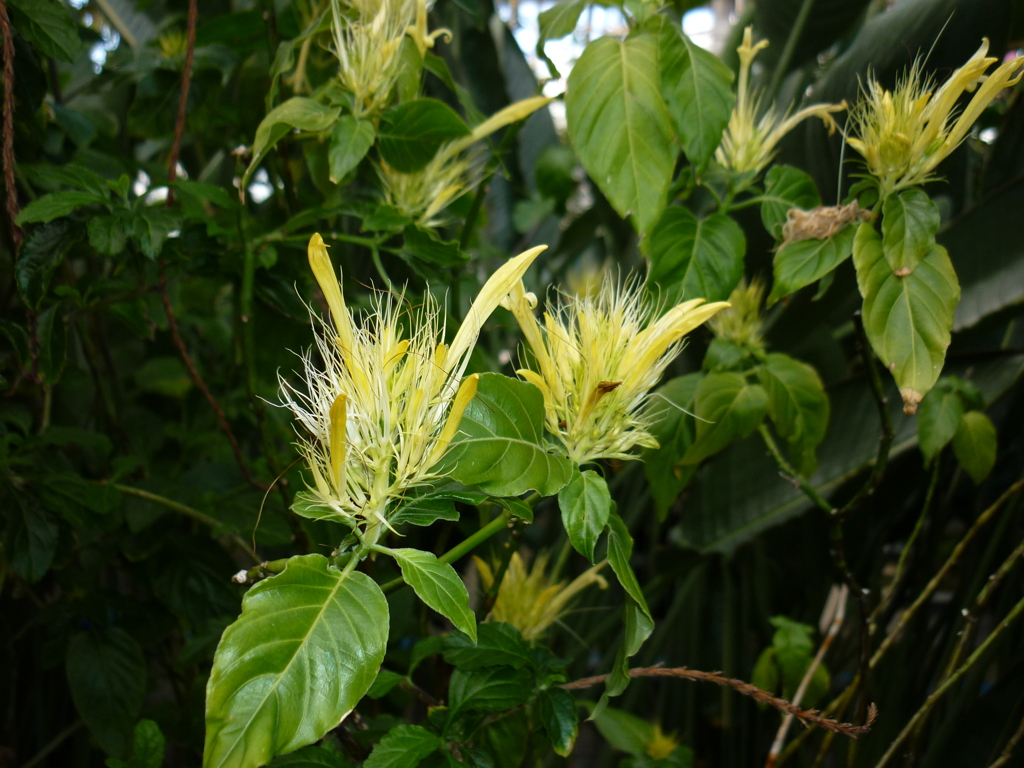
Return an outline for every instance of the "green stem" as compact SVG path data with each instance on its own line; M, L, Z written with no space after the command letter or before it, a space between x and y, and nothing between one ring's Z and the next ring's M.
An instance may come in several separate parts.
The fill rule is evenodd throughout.
M446 563L452 563L501 530L507 528L511 515L507 510L503 513L440 557L439 561ZM404 586L404 580L399 577L381 586L383 594L389 594Z
M223 523L215 518L194 508L160 495L137 488L116 483L106 483L112 487L123 493L147 500L191 518L215 530L223 528ZM261 562L258 557L254 554L245 540L236 534L228 532L224 534L248 554L257 563Z
M788 69L813 7L815 0L803 0L773 74L767 93L768 100L773 101L777 95L783 79Z
M1022 598L1010 611L1000 624L994 629L986 639L957 670L944 681L927 699L892 743L875 768L883 768L893 756L900 745L907 737L928 714L943 695L966 674L975 663L979 660L1002 633L1024 610L1024 598Z
M766 425L762 424L758 429L763 440L789 482L795 485L814 503L825 512L830 515L835 514L835 508L795 470L782 453Z
M372 260L377 271L387 287L388 291L394 291L394 286L381 260L378 245L375 241L370 247Z

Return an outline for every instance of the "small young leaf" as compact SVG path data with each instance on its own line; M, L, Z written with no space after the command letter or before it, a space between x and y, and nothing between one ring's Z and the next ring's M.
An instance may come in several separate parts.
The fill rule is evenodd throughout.
M611 512L612 500L605 480L593 470L580 471L575 468L569 481L558 493L558 501L564 527L575 549L593 563L596 543L606 526Z
M766 230L777 240L781 239L783 227L790 209L795 208L807 210L820 206L821 202L815 183L808 174L795 167L786 165L775 165L765 174L765 189L761 199L761 217Z
M9 552L13 571L30 584L39 581L50 568L59 540L59 526L53 515L33 496L13 489L0 498L10 514L4 538Z
M649 289L659 291L662 299L674 303L696 298L704 298L708 301L725 301L743 276L743 258L746 248L745 236L737 223L727 215L716 213L699 220L688 208L674 206L666 210L651 233L649 255L651 264L647 279Z
M73 699L80 716L103 749L110 755L117 758L126 758L131 748L134 729L145 695L147 674L145 657L138 643L118 626L82 632L73 636L67 650L66 663L68 679Z
M363 764L364 768L415 768L423 759L442 746L442 739L421 726L408 724L403 724L394 728L383 737Z
M457 628L471 637L475 643L477 636L477 628L475 616L469 606L469 596L465 585L451 565L440 562L431 552L410 548L389 549L387 553L394 557L399 564L404 580L429 607L447 617Z
M372 121L357 118L351 115L345 115L338 120L333 131L328 155L331 181L337 184L341 183L349 173L357 167L374 143L376 135Z
M995 463L997 448L997 437L995 428L990 418L980 411L969 411L963 414L958 428L952 439L953 451L959 463L971 477L975 484L980 484L990 473Z
M381 668L373 683L368 690L366 695L372 699L378 699L384 696L401 683L404 678L403 676L395 672Z
M768 394L761 385L748 383L742 374L729 372L707 374L697 386L694 398L694 408L697 419L695 442L687 449L681 464L695 464L722 450L729 444L750 434L761 422L768 411L769 403Z
M89 243L100 253L107 256L116 256L124 250L129 235L123 216L113 215L101 215L90 218L88 225Z
M852 226L848 226L825 240L815 239L801 240L784 245L776 253L773 264L773 286L767 301L769 307L792 293L825 277L849 257L853 250L855 230Z
M940 221L939 208L924 191L918 188L911 188L887 198L883 206L882 235L884 253L891 269L895 272L900 271L913 272L922 259L931 251Z
M538 715L556 753L566 758L572 751L578 732L577 702L569 692L559 688L550 688L542 691L537 699Z
M525 703L532 693L532 675L528 669L515 669L505 666L494 666L482 668L471 672L456 669L452 674L449 686L449 707L448 718L450 723L459 715L467 711L498 711L511 708Z
M267 153L292 129L314 132L325 131L334 124L340 113L340 107L325 105L306 97L296 96L271 109L258 126L251 151L252 159L242 178L241 189L245 190L252 175L262 162Z
M444 638L444 660L463 671L473 671L484 667L502 665L517 669L530 664L529 647L518 630L509 624L502 622L486 622L478 626L478 637L475 644L468 635L457 632Z
M954 311L960 295L959 283L945 248L935 244L910 275L897 276L884 256L882 239L870 224L864 222L858 229L854 246L854 260L859 288L863 299L863 324L875 353L894 376L904 402L904 412L914 414L921 400L939 377L949 343Z
M933 459L953 438L960 424L964 409L961 397L952 387L941 386L945 378L923 398L919 409L917 423L919 444L925 463L929 464Z
M543 421L544 416L543 395L534 385L494 373L485 373L479 378L477 394L466 408L456 437L451 447L434 471L441 475L448 475L466 485L475 486L494 496L517 496L534 489L542 496L553 496L568 482L572 466L567 459L549 452L544 442Z
M108 768L160 768L163 763L165 752L165 738L157 724L153 720L141 719L135 727L131 759L126 761L116 758L107 758L105 763Z
M768 412L779 435L788 441L791 461L802 475L810 476L816 468L815 450L824 438L829 418L829 400L817 371L812 367L780 353L770 353L758 370L759 380L768 395Z
M385 161L396 170L405 173L412 173L424 167L434 156L443 143L471 134L470 130L463 120L446 103L430 98L418 98L388 109L380 118L380 152Z
M179 213L162 207L146 207L135 217L132 230L132 237L138 244L141 251L149 258L154 260L158 257L169 234L181 226L181 219Z

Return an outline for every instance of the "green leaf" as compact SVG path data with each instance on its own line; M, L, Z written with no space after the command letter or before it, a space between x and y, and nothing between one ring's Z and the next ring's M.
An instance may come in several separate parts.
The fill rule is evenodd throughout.
M543 395L534 385L494 373L485 373L480 377L476 396L468 405L461 421L457 437L435 471L440 475L447 474L464 485L475 486L494 496L517 496L534 489L542 496L553 496L568 482L572 466L566 458L548 452L544 442L543 422L544 416Z
M953 438L959 428L964 411L964 406L960 395L951 387L942 386L943 380L923 398L918 413L917 422L919 446L923 455L925 463L929 464L932 460Z
M888 197L883 206L882 232L883 250L890 267L895 272L913 272L922 259L931 251L940 220L938 207L925 192L916 187Z
M146 207L135 217L132 232L132 237L138 244L141 251L149 258L154 260L158 258L169 234L182 226L179 212L160 207Z
M34 45L41 55L69 62L74 61L82 46L78 33L78 25L68 8L59 0L11 0L8 4L11 11L11 19L23 38Z
M580 471L574 468L569 481L558 493L558 502L564 527L571 542L575 549L592 563L594 562L594 549L598 539L606 527L612 506L612 501L605 479L592 470Z
M537 45L541 49L546 41L559 39L570 34L575 30L578 23L579 17L588 4L590 0L561 0L538 15L540 38Z
M761 385L748 383L742 374L731 372L709 373L698 384L694 398L694 408L697 419L695 440L683 457L682 464L695 464L720 451L731 443L748 435L759 425L768 411L769 403L768 394Z
M46 223L69 215L82 206L107 202L106 199L94 193L74 190L63 190L45 195L30 203L20 211L16 218L16 223L20 226L33 223Z
M329 506L308 490L297 492L290 508L292 512L302 517L313 520L328 520L352 527L351 518Z
M19 164L19 169L33 184L44 188L48 191L55 191L61 186L67 186L85 192L91 192L105 200L110 199L111 189L111 183L91 169L72 163L61 165L53 165L45 163L37 164Z
M357 118L351 115L345 115L337 121L332 134L328 156L330 171L330 180L337 184L341 183L349 173L357 167L374 143L376 135L373 123L368 120Z
M408 674L411 675L423 660L442 653L444 640L441 636L432 635L417 641L410 653L410 658Z
M713 54L694 44L676 23L663 20L659 37L660 51L660 79L668 110L681 141L683 150L699 177L707 166L720 143L722 134L730 118L735 101L732 86L733 72Z
M532 693L532 675L528 669L515 669L505 666L491 666L472 671L456 669L452 674L449 686L449 704L448 721L453 722L457 716L468 711L498 711L515 707L526 702Z
M236 210L239 206L239 201L223 188L212 184L185 179L177 179L173 185L184 195L189 196L201 203L208 202L227 210Z
M13 571L30 584L39 581L49 569L54 557L59 539L59 527L52 514L33 496L13 489L9 495L5 494L2 498L9 515L4 540L9 552Z
M530 648L516 628L504 622L486 622L478 626L478 636L475 644L470 637L462 633L453 633L445 638L443 655L446 662L465 671L472 671L489 666L507 666L517 669L530 664Z
M340 755L326 748L318 746L307 746L286 755L280 755L270 762L268 768L348 768L351 764Z
M626 218L632 215L637 231L647 233L658 220L664 207L675 162L671 122L659 88L658 71L658 38L650 33L640 33L623 41L610 37L601 37L588 45L569 76L565 101L569 136L585 169L619 214Z
M164 356L156 356L148 359L135 373L135 380L140 390L179 399L185 397L194 384L182 362L178 357Z
M242 178L241 188L244 192L252 175L262 162L265 157L286 134L293 129L314 132L326 131L334 124L340 113L340 107L326 106L310 98L295 96L271 110L259 124L251 150L252 159Z
M884 255L882 240L871 225L864 223L858 228L854 248L854 260L860 292L864 299L863 310L864 327L871 345L882 362L892 373L900 390L906 412L912 414L940 375L949 343L954 311L959 297L959 286L947 253L943 246L935 245L912 273L904 277L895 275Z
M988 475L994 466L997 450L997 437L995 428L990 418L981 411L969 411L963 414L956 432L952 439L953 450L957 460L976 484L980 484Z
M465 585L451 565L441 562L431 552L410 548L387 549L387 553L395 558L401 568L403 579L429 607L451 620L455 627L468 635L475 641L477 637L477 628L475 616L469 606L469 596Z
M404 236L403 253L410 257L445 267L461 266L468 260L468 256L461 251L458 240L447 241L441 240L434 230L413 224L405 227Z
M380 152L384 160L396 170L405 173L411 173L421 169L433 158L442 144L470 134L470 129L454 110L439 100L428 98L419 98L388 109L380 118Z
M645 755L647 746L654 737L654 726L650 722L622 710L608 707L592 718L595 726L600 734L613 748L635 756Z
M39 373L44 382L54 385L60 379L65 365L67 352L67 344L66 327L61 303L55 303L42 312L37 317L37 335L39 342Z
M403 676L395 672L381 668L371 687L368 690L366 695L372 699L377 699L381 698L391 691L405 679Z
M345 575L330 566L324 556L313 554L290 558L283 573L259 582L244 596L241 617L226 630L217 649L207 691L206 718L207 728L204 761L206 768L258 768L273 757L319 740L348 714L373 683L384 656L389 624L388 604L377 583L358 570Z
M786 165L774 165L765 176L765 189L761 197L761 217L766 230L777 240L781 240L783 227L787 218L788 211L793 208L807 210L820 206L821 202L815 183L808 174L795 167Z
M131 636L117 626L78 633L72 637L67 649L66 662L67 674L72 696L79 714L103 749L112 757L126 758L132 746L135 725L145 697L147 674L146 662L141 648Z
M49 287L52 276L70 250L81 238L81 227L68 219L50 223L35 229L25 242L15 264L15 277L19 292L26 303L34 308L38 308Z
M158 768L162 766L165 754L165 738L157 724L153 720L141 719L135 727L133 745L131 758L127 761L116 758L106 758L105 763L108 768Z
M696 465L684 465L680 463L686 451L694 440L695 432L694 420L685 410L690 410L694 394L703 374L692 373L671 380L659 389L651 400L649 413L653 425L649 432L658 440L659 448L645 450L643 455L644 469L651 491L659 520L665 521L669 509L689 482L696 470Z
M421 726L404 724L394 728L383 737L363 764L364 768L415 768L423 759L442 746L443 742L439 737Z
M812 367L780 353L770 353L758 370L759 380L768 396L768 413L779 435L788 441L790 458L796 469L804 476L810 476L815 470L817 464L815 450L824 438L828 423L830 407L822 382L816 370Z
M552 688L541 691L537 700L538 715L557 755L566 757L571 753L578 734L578 718L576 701L568 691L558 688Z
M123 251L127 242L128 234L123 216L116 215L102 215L91 217L88 223L88 235L90 244L100 253L107 256L116 256Z
M850 256L854 249L855 230L853 226L848 226L826 239L807 239L786 244L777 251L773 264L773 286L767 301L769 307L781 299L802 288L826 276Z
M746 241L742 230L734 220L718 212L701 219L685 208L674 206L666 210L651 233L649 253L651 264L647 279L648 285L653 291L656 287L667 302L675 303L696 298L703 298L710 302L726 300L743 276L744 257Z

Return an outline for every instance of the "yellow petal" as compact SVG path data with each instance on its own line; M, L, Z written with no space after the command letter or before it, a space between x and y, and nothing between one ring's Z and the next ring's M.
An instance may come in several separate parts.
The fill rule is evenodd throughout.
M482 588L485 592L490 590L494 580L493 574L490 567L483 559L476 555L473 555L472 558L477 568Z
M962 142L974 123L989 104L1003 89L1017 84L1024 75L1024 71L1016 71L1024 65L1024 57L1018 57L999 66L978 89L968 106L960 116L938 154L947 155Z
M345 485L343 473L347 449L347 394L341 393L335 399L330 408L330 422L329 443L331 467L334 482L339 489L343 489Z
M352 349L353 334L351 317L345 304L340 284L328 254L327 247L319 233L315 233L311 238L308 245L308 258L312 272L326 299L342 349L348 351Z
M535 259L548 246L542 245L531 249L509 260L491 275L475 299L448 350L445 372L451 372L455 366L460 364L475 344L482 326L501 302L509 293Z
M455 154L503 127L527 117L540 108L550 103L553 99L547 97L535 96L514 103L506 107L475 127L470 135L458 140L451 145L451 152Z
M478 386L479 374L474 373L464 379L455 397L446 422L428 462L428 467L433 465L441 459L456 434L465 410L469 403L476 395Z

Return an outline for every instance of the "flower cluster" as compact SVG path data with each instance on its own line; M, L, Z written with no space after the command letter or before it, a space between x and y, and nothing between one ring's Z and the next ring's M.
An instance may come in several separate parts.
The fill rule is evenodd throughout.
M482 325L544 247L535 248L507 261L486 282L450 345L443 343L444 327L439 308L429 298L419 309L404 309L404 297L383 294L359 324L345 305L341 287L320 234L310 239L308 254L311 268L330 309L331 323L316 322L316 346L322 367L308 354L303 357L306 388L304 392L281 380L283 398L308 436L299 444L313 480L309 493L331 518L355 528L365 522L364 543L373 544L382 533L389 504L414 487L432 480L431 468L440 460L456 433L464 409L475 394L477 375L463 376Z
M518 371L521 377L539 387L544 397L547 430L561 442L571 459L580 465L601 459L631 459L634 446L658 447L648 430L649 425L644 406L669 363L681 350L684 337L727 305L726 301L706 304L704 299L696 299L677 305L655 320L655 309L647 301L640 283L633 282L620 287L607 278L597 296L565 296L563 302L553 305L549 302L542 326L533 315L537 299L517 283L505 304L519 321L533 364Z
M846 141L865 158L868 171L879 183L883 197L905 188L932 180L936 166L963 142L976 120L1001 90L1020 82L1024 57L1018 57L1005 62L989 75L984 74L999 59L986 56L990 42L983 38L982 46L933 93L934 81L922 73L922 60L916 60L911 68L898 82L894 91L885 90L873 76L869 76L862 98L851 113L855 136ZM963 112L956 114L956 103L964 93L976 91Z
M836 127L832 113L846 109L846 103L834 104L815 104L802 109L791 115L780 114L771 106L758 118L761 108L761 95L750 86L750 67L757 53L768 45L767 39L752 44L752 27L747 27L744 32L743 42L737 50L740 60L739 79L736 104L715 157L721 165L737 173L759 174L771 161L780 140L808 117L819 117L832 132Z

